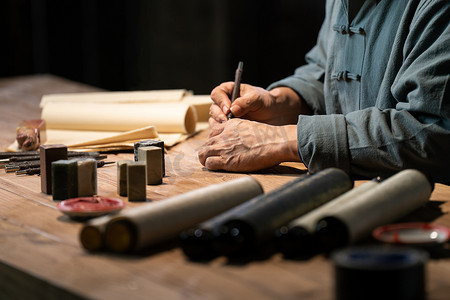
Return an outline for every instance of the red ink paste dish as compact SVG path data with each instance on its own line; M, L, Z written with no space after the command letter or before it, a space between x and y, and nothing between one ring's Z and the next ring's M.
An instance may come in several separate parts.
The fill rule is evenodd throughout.
M114 213L119 211L125 206L125 202L120 199L109 198L100 196L95 196L91 197L82 197L69 199L62 201L57 204L57 208L62 212L67 215L73 218L78 218L95 217L103 215L110 213Z
M427 223L413 222L409 223L401 223L383 226L376 228L373 232L373 237L378 240L385 243L424 246L431 246L446 243L450 238L450 228L443 226L435 225Z

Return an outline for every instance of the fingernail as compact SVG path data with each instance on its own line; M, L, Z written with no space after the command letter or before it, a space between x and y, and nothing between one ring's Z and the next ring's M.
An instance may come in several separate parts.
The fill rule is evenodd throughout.
M224 105L222 109L225 114L227 114L229 109L228 106Z
M230 109L230 110L233 114L233 115L237 116L235 115L240 115L240 107L238 106L232 106Z

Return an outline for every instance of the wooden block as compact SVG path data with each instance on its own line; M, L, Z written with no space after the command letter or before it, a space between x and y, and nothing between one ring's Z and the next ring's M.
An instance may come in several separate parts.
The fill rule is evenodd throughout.
M146 201L146 162L129 162L127 165L127 187L128 201Z
M138 150L140 147L144 147L153 146L160 147L162 151L161 150L162 170L162 175L164 178L165 174L165 152L164 143L163 141L151 140L145 140L137 142L134 145L134 160L137 161L139 160L138 155Z
M78 164L76 160L59 160L52 162L51 168L52 170L52 190L53 200L63 200L71 198L74 198L78 196Z
M134 161L130 160L121 160L117 162L117 193L121 196L127 197L127 164Z
M97 163L95 159L91 158L79 158L81 159L76 159L78 167L78 197L82 197L93 196L97 194Z
M50 194L52 193L52 168L51 166L52 162L59 160L67 159L67 146L60 144L54 144L50 145L40 145L40 168L41 186L41 190L43 193Z
M138 161L146 162L146 176L147 184L152 185L162 184L163 170L161 156L161 148L154 146L149 146L147 147L139 147L138 152Z

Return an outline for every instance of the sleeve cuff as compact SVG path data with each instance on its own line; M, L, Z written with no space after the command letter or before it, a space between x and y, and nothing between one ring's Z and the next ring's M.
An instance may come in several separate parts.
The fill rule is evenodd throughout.
M297 137L300 157L305 165L311 173L315 173L326 168L333 167L339 168L350 174L350 158L345 117L342 115L335 115L320 115L310 116L300 115L298 120L297 129Z

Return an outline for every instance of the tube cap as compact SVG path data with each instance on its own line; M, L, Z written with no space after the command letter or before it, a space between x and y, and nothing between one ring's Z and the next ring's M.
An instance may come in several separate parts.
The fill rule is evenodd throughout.
M351 248L346 248L333 253L332 258L335 268L335 292L337 300L344 300L363 299L368 300L377 299L402 299L421 300L425 299L425 276L424 267L429 255L423 250L404 247L387 246L367 246L369 247Z

